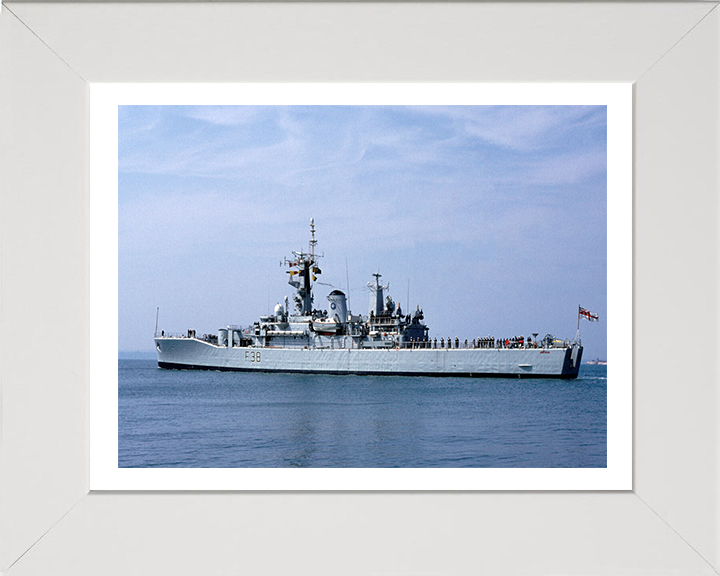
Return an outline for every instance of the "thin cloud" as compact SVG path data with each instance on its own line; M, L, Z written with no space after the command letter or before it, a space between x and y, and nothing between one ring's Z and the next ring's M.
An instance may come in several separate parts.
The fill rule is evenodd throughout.
M181 115L196 120L219 126L240 126L250 124L257 121L267 114L262 107L250 106L183 106L178 110Z
M490 144L513 150L529 151L547 147L562 145L562 141L575 131L594 127L603 128L605 121L605 106L498 106L477 107L467 106L426 106L418 108L421 112L451 121L458 133L478 138Z

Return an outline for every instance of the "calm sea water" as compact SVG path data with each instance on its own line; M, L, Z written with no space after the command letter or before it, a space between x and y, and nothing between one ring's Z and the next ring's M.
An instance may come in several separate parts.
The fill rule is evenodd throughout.
M606 467L606 366L583 366L577 380L337 376L160 370L154 360L119 360L119 467L536 467Z

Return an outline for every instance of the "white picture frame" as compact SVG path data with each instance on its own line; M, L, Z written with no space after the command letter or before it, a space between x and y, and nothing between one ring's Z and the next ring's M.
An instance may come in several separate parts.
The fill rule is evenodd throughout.
M137 5L9 3L0 14L2 173L2 381L3 458L0 569L10 574L158 572L386 573L579 573L714 574L720 566L717 395L713 323L715 306L718 97L717 45L720 20L715 2L645 4L367 4L313 5L233 4ZM634 490L618 493L224 493L162 494L88 493L88 82L200 81L614 81L635 83L634 362ZM679 349L688 345L693 361Z

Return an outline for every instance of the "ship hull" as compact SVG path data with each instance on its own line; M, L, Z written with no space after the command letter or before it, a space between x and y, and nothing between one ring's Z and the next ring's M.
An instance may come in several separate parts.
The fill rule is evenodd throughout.
M175 369L333 374L428 376L539 378L577 378L582 355L582 346L562 348L468 348L452 349L402 348L377 349L339 348L333 349L246 347L235 348L215 345L195 338L156 338L159 368Z

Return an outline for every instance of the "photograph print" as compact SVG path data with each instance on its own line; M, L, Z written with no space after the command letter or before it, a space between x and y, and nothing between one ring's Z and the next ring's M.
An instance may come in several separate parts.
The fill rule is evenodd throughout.
M608 460L607 346L608 272L608 109L605 105L118 105L118 468L477 468L606 468Z

